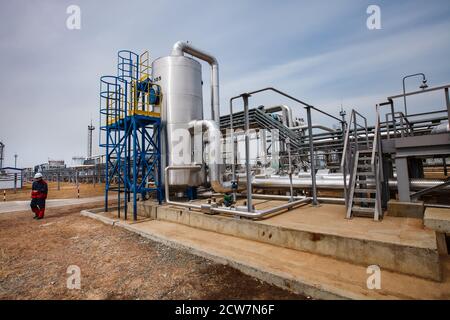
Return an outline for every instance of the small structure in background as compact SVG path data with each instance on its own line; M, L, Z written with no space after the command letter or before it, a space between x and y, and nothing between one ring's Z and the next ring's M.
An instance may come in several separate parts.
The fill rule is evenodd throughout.
M0 140L0 168L4 167L3 166L4 154L4 150L5 146Z
M0 190L21 189L23 186L23 180L22 173L23 169L19 168L9 167L3 167L5 168L0 168Z
M91 158L92 156L92 133L95 128L92 124L92 119L91 122L89 126L88 127L88 143L87 158Z

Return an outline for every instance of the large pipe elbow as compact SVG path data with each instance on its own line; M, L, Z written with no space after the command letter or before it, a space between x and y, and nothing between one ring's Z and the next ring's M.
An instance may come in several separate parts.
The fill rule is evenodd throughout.
M285 122L284 124L288 127L293 127L293 114L292 110L289 106L285 105L274 105L276 106L264 107L264 110L269 113L281 111L283 112L283 116L285 120Z
M172 56L181 56L185 53L189 54L197 58L209 63L211 67L211 112L212 118L219 126L220 122L220 110L219 83L219 68L217 59L212 55L189 44L181 41L177 41L173 46L172 51Z
M209 178L212 189L216 192L223 193L232 192L232 186L231 182L227 182L223 180L224 165L222 164L221 151L221 132L219 127L215 121L209 120L194 120L189 123L189 127L194 129L194 134L196 134L195 131L200 132L202 135L204 130L207 134L207 140L209 144L209 158L208 156L209 164L208 163L209 170ZM194 128L198 128L197 130Z
M189 54L209 63L212 66L218 66L218 62L216 58L211 54L203 50L197 48L188 43L180 41L177 41L173 46L172 51L172 55L175 56L182 56L184 52L185 53Z

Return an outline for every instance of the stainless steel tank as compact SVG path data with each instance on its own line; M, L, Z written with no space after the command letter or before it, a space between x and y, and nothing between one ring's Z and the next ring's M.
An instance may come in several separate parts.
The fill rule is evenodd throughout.
M201 69L201 64L197 61L191 58L181 55L182 56L167 56L156 59L152 64L152 75L155 83L161 85L162 95L161 115L162 123L162 130L161 134L162 152L161 162L163 168L169 165L188 165L193 163L193 158L191 145L192 143L187 131L190 120L203 120L203 103ZM171 186L197 186L202 185L205 181L205 177L204 170L199 171L183 170L170 171L169 181ZM185 151L180 157L180 150Z

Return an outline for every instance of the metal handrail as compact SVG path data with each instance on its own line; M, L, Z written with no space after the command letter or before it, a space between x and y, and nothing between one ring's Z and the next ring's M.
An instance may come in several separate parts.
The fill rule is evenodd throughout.
M376 117L375 132L374 136L372 152L371 159L371 165L374 172L375 170L375 157L376 151L378 144L379 134L380 120L378 108L378 106L377 104L376 111Z
M350 161L352 158L354 162L354 157L352 157L352 149L351 147L353 144L355 153L358 149L358 138L359 136L358 127L363 128L366 136L367 147L369 147L369 134L367 124L367 118L355 110L353 109L350 115L350 119L346 131L344 141L344 145L341 158L341 163L340 167L343 174L344 184L344 190L345 202L348 208L349 200L348 188L352 185L354 177L353 171L355 163ZM364 120L364 126L357 123L357 116ZM350 132L353 131L353 143L352 145ZM349 175L348 184L347 181L347 175Z
M383 171L382 162L380 158L382 155L382 148L380 128L380 122L379 105L376 105L376 114L375 133L373 143L372 153L371 158L371 166L374 173L375 183L376 186L374 219L378 221L383 214L382 210L381 197L382 190L381 187L381 183L383 180ZM378 152L378 157L375 156Z

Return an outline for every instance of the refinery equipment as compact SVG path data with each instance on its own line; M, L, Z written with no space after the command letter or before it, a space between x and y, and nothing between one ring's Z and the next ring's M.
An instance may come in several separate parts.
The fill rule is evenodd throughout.
M450 156L450 138L448 120L450 112L449 85L435 87L389 97L374 107L375 123L371 126L366 116L353 109L347 118L343 109L339 115L334 115L319 107L272 87L243 92L229 99L229 114L221 116L219 99L219 62L214 56L187 43L177 41L169 56L161 57L151 62L147 52L141 55L128 51L118 51L118 75L101 77L101 128L106 157L106 184L105 205L107 210L108 191L117 190L119 203L124 200L125 217L132 194L134 219L137 215L137 197L145 201L150 193L155 192L157 200L176 206L185 207L209 214L222 214L255 219L259 219L308 203L316 205L322 202L339 203L347 207L347 219L360 214L381 221L389 200L395 199L410 204L418 199L431 200L435 206L447 206L450 181L447 177L447 163ZM442 109L417 114L404 114L396 109L395 100L415 95L423 95L442 91L445 105ZM210 65L212 119L204 119L202 67L198 59ZM286 104L251 106L252 97L264 92L292 101L290 105ZM252 203L252 199L272 199L285 201L268 209L257 210ZM430 158L442 161L433 168L443 171L443 178L428 178ZM315 115L323 116L331 126L313 122ZM244 205L237 205L237 199L245 199ZM191 201L205 196L208 201ZM243 107L243 111L235 111L238 104Z

